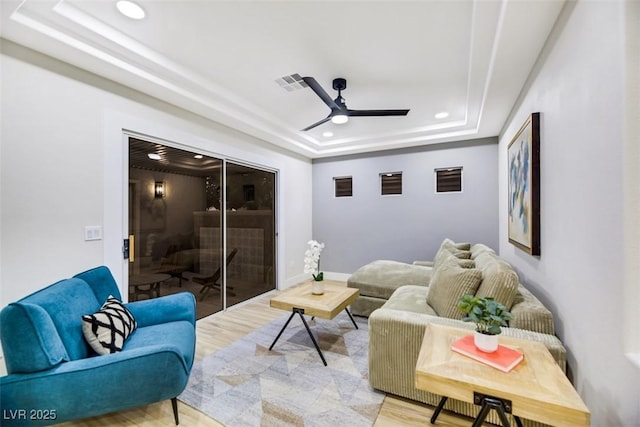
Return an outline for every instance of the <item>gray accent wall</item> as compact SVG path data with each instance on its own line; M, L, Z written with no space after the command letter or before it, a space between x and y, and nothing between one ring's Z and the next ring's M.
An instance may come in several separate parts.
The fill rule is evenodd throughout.
M326 244L321 259L321 270L348 275L361 266L374 260L383 259L410 262L417 260L431 260L445 236L457 241L483 242L497 250L498 240L498 141L496 137L440 144L410 149L401 149L376 153L315 160L313 164L313 238ZM463 191L458 193L435 194L435 168L463 167ZM380 173L402 172L403 188L402 195L381 196ZM353 197L334 198L334 177L352 176L353 182Z

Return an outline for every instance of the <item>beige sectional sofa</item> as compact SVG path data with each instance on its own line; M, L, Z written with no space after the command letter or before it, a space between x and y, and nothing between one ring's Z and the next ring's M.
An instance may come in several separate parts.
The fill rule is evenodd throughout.
M509 328L503 328L503 335L533 340L544 343L562 370L566 372L566 350L555 334L552 313L520 283L517 274L508 263L495 254L493 250L482 244L457 244L446 238L432 262L417 262L410 264L391 261L376 261L357 270L348 280L348 286L359 288L362 296L350 307L353 314L369 316L369 379L371 386L379 390L436 406L441 397L416 389L414 385L415 366L427 323L436 323L474 330L474 325L460 320L464 314L456 309L458 299L466 292L481 296L492 296L507 306L513 315ZM479 407L449 398L444 408L460 414L475 417ZM491 414L489 421L500 424L495 414ZM525 425L538 425L527 421Z

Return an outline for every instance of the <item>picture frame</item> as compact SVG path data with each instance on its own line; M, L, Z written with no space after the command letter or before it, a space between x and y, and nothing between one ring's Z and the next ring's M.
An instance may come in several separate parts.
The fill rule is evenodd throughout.
M510 243L531 255L540 256L540 113L531 113L509 144L507 149L508 169L508 238Z

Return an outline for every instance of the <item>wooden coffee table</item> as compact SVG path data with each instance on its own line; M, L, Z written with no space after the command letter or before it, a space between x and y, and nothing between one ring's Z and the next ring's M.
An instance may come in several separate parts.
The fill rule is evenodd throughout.
M554 425L590 426L590 412L543 343L500 336L500 343L517 349L525 354L524 360L509 373L505 373L454 352L450 348L451 342L473 331L434 324L429 324L427 328L416 366L415 384L417 388L443 396L431 419L431 423L435 422L448 397L482 406L473 426L480 426L492 408L496 410L504 427L510 424L505 414L510 413L514 415L517 424L521 425L519 417Z
M347 307L356 300L359 294L359 290L355 288L349 288L331 281L324 281L324 295L313 295L311 291L311 282L285 290L270 300L270 307L293 312L269 348L270 351L278 340L296 313L299 315L317 351L325 366L328 366L325 358L304 317L305 314L310 316L323 318L331 320L344 309L347 312L356 329L359 329Z

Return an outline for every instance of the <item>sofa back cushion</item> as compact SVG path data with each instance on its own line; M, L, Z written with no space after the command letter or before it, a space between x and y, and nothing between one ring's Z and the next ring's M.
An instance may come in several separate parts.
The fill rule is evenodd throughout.
M469 244L465 243L466 244L456 244L452 242L445 239L441 245L439 250L436 256L444 251L448 251L458 258L463 259L471 259L471 253L469 249Z
M93 313L99 309L103 301L99 302L93 289L87 282L77 277L60 281L36 292L4 308L1 317L1 334L3 349L9 372L34 372L50 368L63 361L87 358L92 352L85 340L82 331L82 315ZM100 285L95 285L98 289L110 287L106 281ZM119 293L113 281L113 293ZM101 271L93 273L100 275L105 272Z
M480 254L487 253L495 254L495 251L489 247L485 245L480 243L475 243L477 244L472 245L469 250L471 253L471 259L476 259Z
M443 249L439 251L434 259L433 268L435 270L439 269L442 265L447 264L451 264L458 265L464 268L475 268L475 262L470 259L464 259L456 257L449 249Z
M455 319L461 319L465 314L457 308L459 299L466 294L475 294L481 280L482 275L478 269L472 268L463 268L456 264L452 263L447 263L434 271L427 296L427 302L439 316Z
M482 281L475 295L478 297L492 297L505 306L508 311L513 305L519 285L519 279L517 274L508 263L494 254L488 252L478 255L475 260L476 266L482 273Z
M452 247L456 249L462 250L469 251L472 245L468 242L461 242L457 243L452 240L448 238L445 238L441 244L441 248L450 248Z
M70 359L54 324L48 313L38 305L26 303L12 303L5 307L0 314L0 335L8 374L19 373L30 373L49 369L61 363Z
M100 304L104 303L110 296L112 296L119 300L122 300L121 296L114 278L109 269L105 266L99 266L75 275L74 277L81 279L89 285Z

